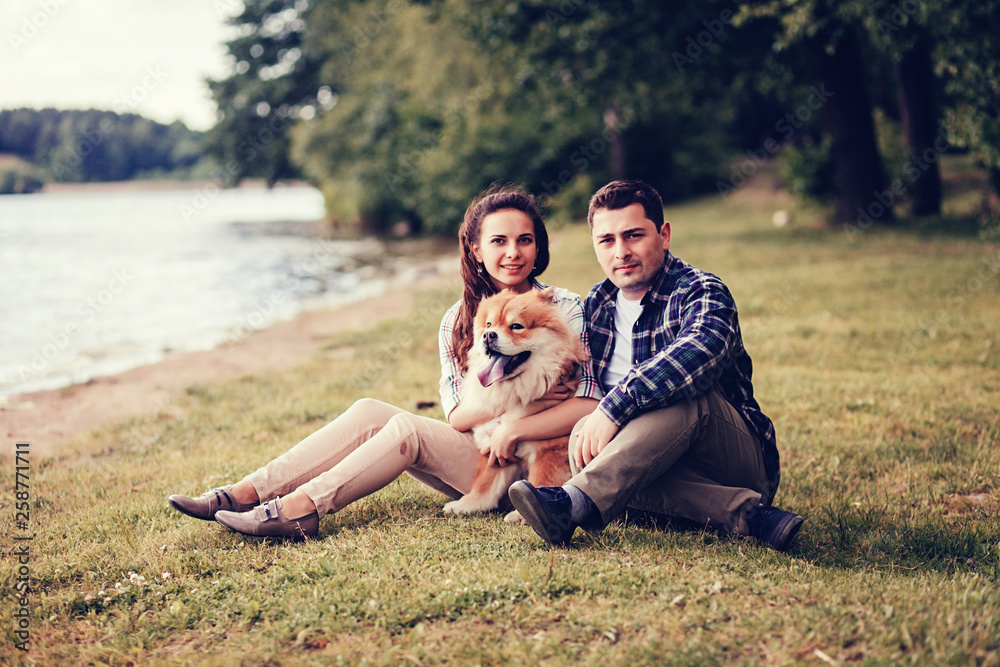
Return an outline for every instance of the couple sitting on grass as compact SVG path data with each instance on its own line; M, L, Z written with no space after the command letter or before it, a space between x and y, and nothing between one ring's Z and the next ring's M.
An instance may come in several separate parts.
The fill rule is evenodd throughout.
M779 483L779 459L773 426L753 397L751 360L743 346L736 307L728 288L715 276L697 269L669 253L671 224L663 220L663 203L656 190L638 181L615 181L600 189L591 199L588 220L596 256L608 279L594 287L583 302L574 294L556 287L557 305L591 354L574 396L561 384L543 398L564 399L544 412L507 422L495 431L489 446L490 465L509 465L518 441L546 439L571 434L568 455L573 476L562 487L535 486L519 480L509 489L509 500L542 539L551 544L568 544L577 527L596 533L629 508L685 519L756 539L784 551L802 524L802 517L770 506ZM388 485L404 472L455 499L470 491L480 455L470 429L495 417L482 406L461 403L476 309L481 299L504 290L521 293L546 287L536 279L549 263L548 237L536 202L516 187L487 190L469 206L460 230L463 288L462 299L445 313L440 329L441 397L447 422L416 415L373 399L361 399L336 419L239 482L211 490L197 498L171 495L168 503L183 514L220 523L246 535L298 538L317 536L320 518Z

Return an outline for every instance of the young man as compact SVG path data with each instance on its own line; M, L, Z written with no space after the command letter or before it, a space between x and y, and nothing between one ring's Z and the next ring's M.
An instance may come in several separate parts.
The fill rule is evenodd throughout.
M662 199L652 187L638 181L615 181L600 189L591 199L588 220L597 257L608 279L592 288L584 303L593 368L605 394L595 411L576 425L569 443L573 477L562 487L534 487L524 480L514 484L508 493L513 505L540 536L551 544L568 543L577 526L597 532L628 507L680 517L755 538L784 551L802 524L802 517L770 506L779 483L779 461L773 426L752 395L752 362L743 347L735 302L721 280L670 255L670 223L664 221Z

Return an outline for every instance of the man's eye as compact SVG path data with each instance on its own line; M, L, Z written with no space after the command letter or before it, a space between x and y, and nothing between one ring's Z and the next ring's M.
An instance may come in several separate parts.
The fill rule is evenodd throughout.
M523 330L524 326L518 323L515 323L510 325L510 329L513 330Z

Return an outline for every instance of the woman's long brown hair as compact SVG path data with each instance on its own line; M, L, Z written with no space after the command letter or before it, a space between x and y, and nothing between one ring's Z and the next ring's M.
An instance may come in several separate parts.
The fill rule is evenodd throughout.
M474 315L481 300L498 292L489 276L475 257L472 245L480 243L483 219L489 214L503 210L517 210L523 212L532 220L537 254L529 280L532 280L546 269L549 262L549 246L547 233L541 213L534 197L525 193L521 187L514 185L495 185L482 193L471 203L466 212L459 233L461 252L461 276L463 280L462 301L453 331L452 344L461 370L466 373L468 366L468 355L472 345Z

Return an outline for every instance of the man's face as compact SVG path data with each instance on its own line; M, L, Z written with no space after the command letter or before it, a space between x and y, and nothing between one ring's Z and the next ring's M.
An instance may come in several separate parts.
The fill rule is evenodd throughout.
M647 218L641 204L635 203L619 210L600 209L594 212L592 238L598 260L607 277L622 291L626 299L640 300L650 286L654 276L663 264L670 242L670 222L664 222L660 232L656 231L654 223Z

